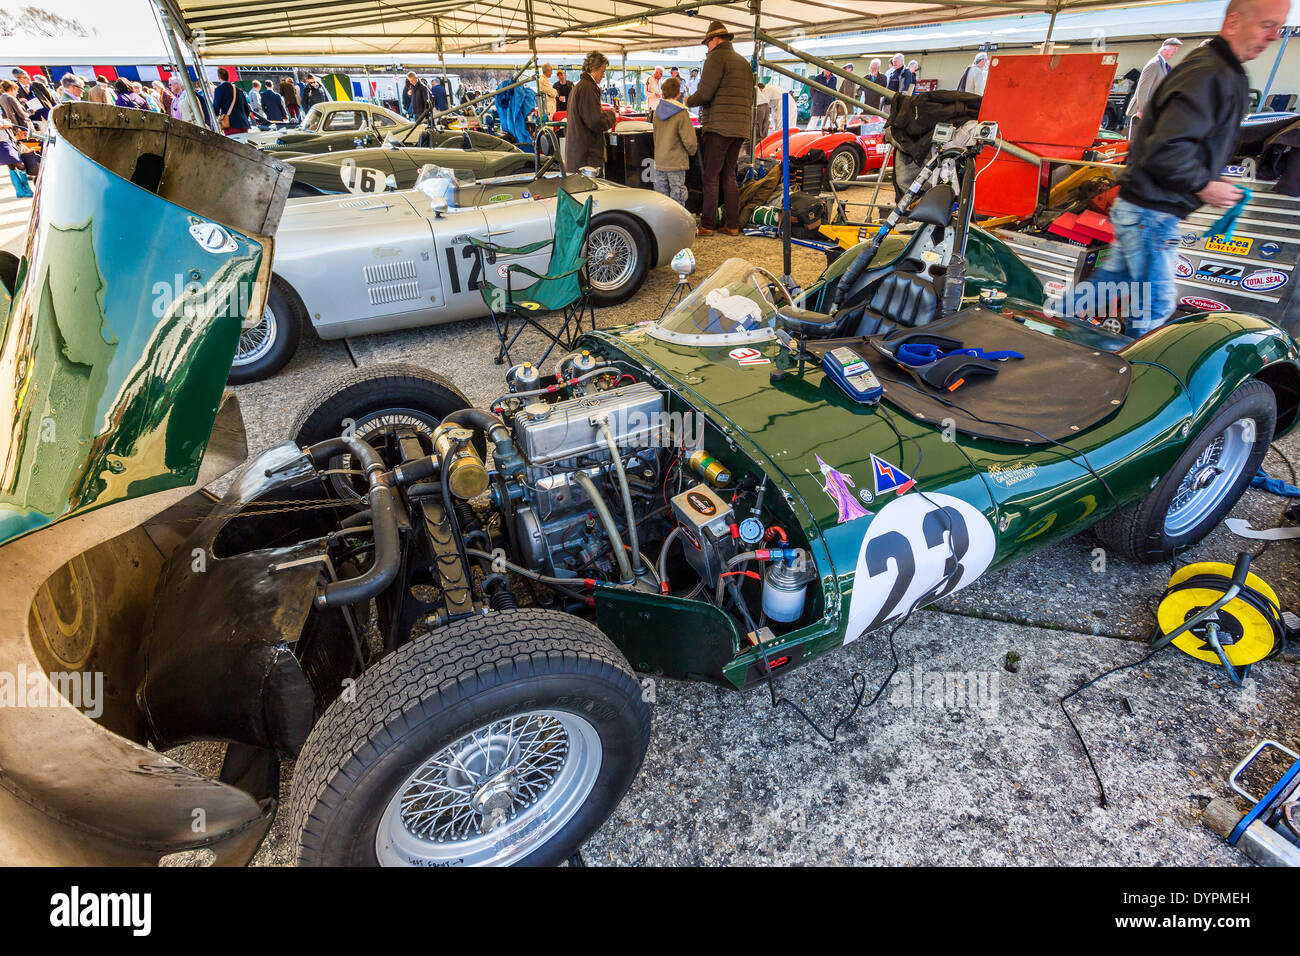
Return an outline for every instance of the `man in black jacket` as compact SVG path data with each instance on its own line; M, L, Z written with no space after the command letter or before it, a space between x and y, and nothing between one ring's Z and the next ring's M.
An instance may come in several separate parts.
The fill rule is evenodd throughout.
M1232 207L1244 194L1220 175L1232 155L1248 103L1248 79L1241 64L1259 56L1277 36L1288 15L1291 0L1230 0L1220 32L1182 60L1158 85L1143 115L1119 180L1121 189L1109 215L1116 237L1104 267L1076 291L1075 310L1104 315L1114 297L1128 297L1129 334L1142 335L1167 321L1176 306L1175 272L1181 220L1203 204L1223 208Z

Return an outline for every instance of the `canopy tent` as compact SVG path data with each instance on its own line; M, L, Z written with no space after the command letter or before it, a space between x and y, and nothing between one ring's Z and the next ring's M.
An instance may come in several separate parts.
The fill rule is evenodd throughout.
M186 38L202 54L222 57L319 54L387 56L430 52L441 37L446 54L492 53L542 56L598 50L606 52L698 47L709 21L719 19L742 39L753 32L756 16L770 35L791 39L1028 13L1143 6L1118 0L748 0L721 2L662 0L324 0L283 0L271 7L261 0L161 0Z

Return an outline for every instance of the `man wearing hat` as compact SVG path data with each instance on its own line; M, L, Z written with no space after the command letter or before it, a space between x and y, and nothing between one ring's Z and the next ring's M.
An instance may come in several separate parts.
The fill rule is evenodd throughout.
M1170 71L1170 61L1182 44L1181 38L1171 37L1164 41L1157 52L1145 65L1142 70L1133 94L1130 99L1126 112L1129 119L1130 131L1150 101L1157 85Z
M703 41L707 52L697 89L687 100L688 107L701 107L700 148L703 165L703 201L699 236L712 236L720 193L724 207L723 233L730 236L739 235L739 192L736 172L741 146L750 135L755 96L755 79L748 62L733 49L733 33L718 20L710 22Z

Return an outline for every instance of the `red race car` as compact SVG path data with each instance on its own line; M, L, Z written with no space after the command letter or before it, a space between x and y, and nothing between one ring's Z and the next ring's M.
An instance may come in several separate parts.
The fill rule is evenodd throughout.
M863 172L880 169L884 165L886 146L884 139L884 119L859 114L851 118L841 127L837 124L830 128L803 130L791 128L789 136L792 156L800 157L812 149L822 149L828 157L830 176L836 185L852 184ZM778 163L782 160L782 135L779 131L764 138L759 144L758 159Z

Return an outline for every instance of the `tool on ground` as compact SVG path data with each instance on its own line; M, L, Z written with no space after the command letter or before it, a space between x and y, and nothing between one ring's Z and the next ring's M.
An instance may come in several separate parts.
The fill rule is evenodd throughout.
M1227 780L1231 789L1251 803L1251 809L1244 815L1240 814L1236 804L1229 798L1215 798L1202 813L1202 823L1225 838L1229 844L1240 847L1250 859L1263 866L1300 866L1300 754L1273 740L1263 740L1234 769ZM1270 748L1290 757L1292 761L1289 767L1261 798L1243 788L1239 780L1259 756Z

